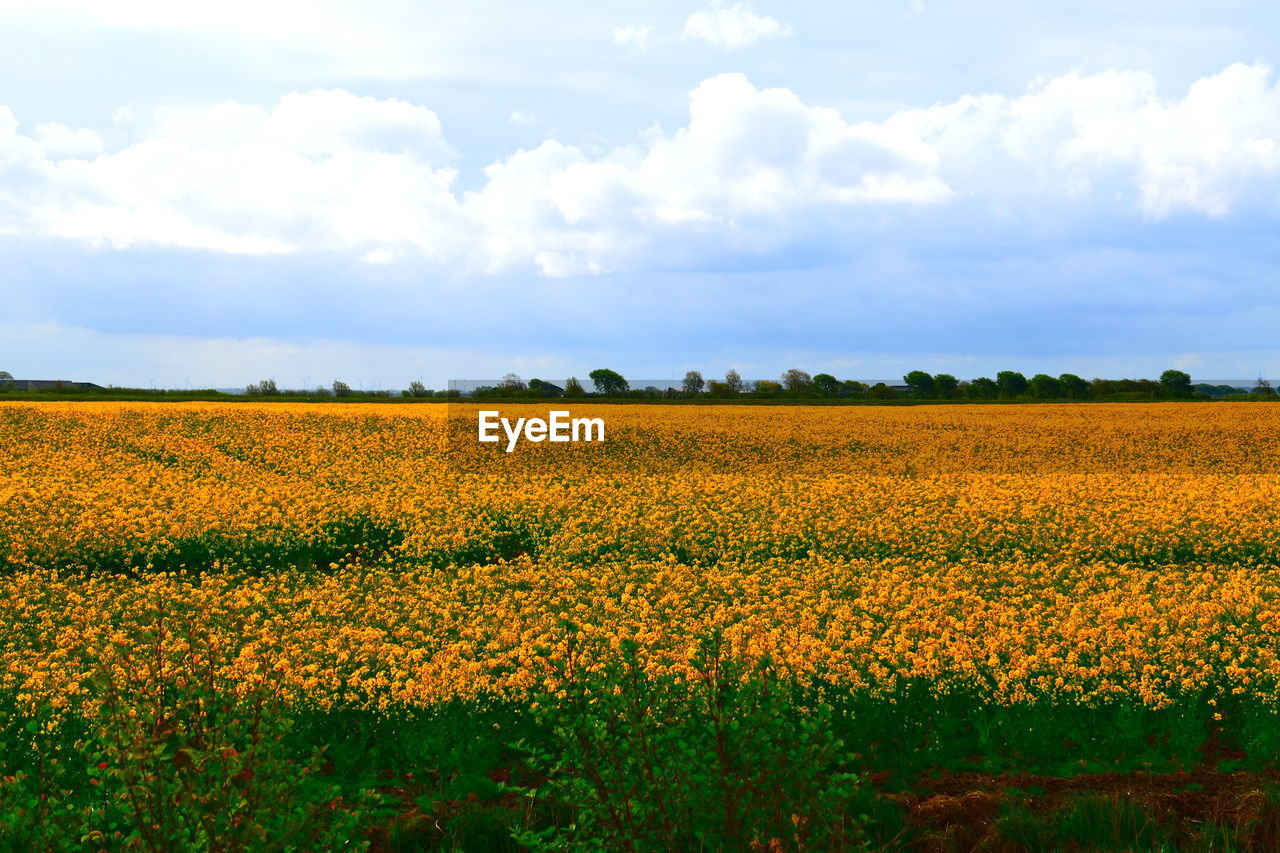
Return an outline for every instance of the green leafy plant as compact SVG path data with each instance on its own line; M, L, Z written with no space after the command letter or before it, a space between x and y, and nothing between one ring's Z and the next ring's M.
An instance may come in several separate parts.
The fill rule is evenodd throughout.
M823 704L805 708L769 660L749 665L732 658L719 634L706 639L695 659L692 678L648 675L638 646L624 642L618 655L593 663L574 644L574 627L570 625L564 664L550 664L559 690L539 697L536 713L550 735L547 743L529 748L528 762L545 775L546 781L528 794L570 809L570 821L516 836L532 849L685 850L695 849L848 850L864 848L863 817L853 810L859 799L859 778L838 768L841 744L834 736Z
M0 782L0 849L188 851L296 851L364 849L360 828L363 813L377 804L372 790L347 797L323 776L324 750L316 746L302 755L294 747L292 709L272 678L234 682L225 672L227 650L217 648L186 613L157 613L153 628L120 638L101 654L100 665L85 686L86 701L77 713L31 717L11 713L0 728L6 752Z

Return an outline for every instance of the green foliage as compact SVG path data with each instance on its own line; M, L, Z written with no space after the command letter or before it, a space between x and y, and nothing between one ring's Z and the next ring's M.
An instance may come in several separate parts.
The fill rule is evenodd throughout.
M783 387L789 392L795 394L806 392L811 388L812 382L812 378L807 372L793 368L784 372L781 378Z
M1029 383L1023 374L1015 371L1002 371L997 374L996 383L1000 396L1005 399L1013 399L1025 393L1029 387Z
M618 656L594 662L574 648L575 626L566 625L568 650L563 667L549 662L560 691L538 696L535 717L550 733L551 744L528 747L528 764L546 776L545 784L528 791L531 797L570 807L573 822L520 833L518 839L533 850L637 850L864 849L864 818L858 810L860 787L858 777L839 768L842 744L832 735L829 706L801 704L768 661L748 667L728 656L718 635L703 642L690 679L646 676L637 646L624 642Z
M40 566L92 573L120 573L185 570L194 573L216 570L236 570L257 574L293 567L328 570L333 564L358 559L368 564L383 559L401 546L405 538L405 531L398 523L363 515L336 518L319 524L314 530L304 531L279 528L260 528L247 533L232 533L213 530L192 536L165 538L158 541L135 543L122 542L113 547L99 547L62 553L34 553L32 562Z
M856 381L850 380L846 380L840 383L840 395L849 398L863 398L866 396L867 386Z
M84 686L90 700L81 714L4 715L0 734L0 850L55 850L226 851L308 851L365 849L359 826L377 800L371 790L349 797L322 776L323 748L301 753L290 747L293 715L271 679L234 683L221 672L225 654L179 618L177 635L150 630L126 637L103 651L102 665Z
M991 400L995 399L999 396L1000 390L996 382L986 377L979 377L968 383L966 394L970 399L987 400Z
M1172 830L1162 823L1144 806L1124 796L1091 794L1075 797L1063 807L1047 813L1035 813L1023 802L1016 799L1006 804L996 822L996 835L1020 850L1035 851L1084 850L1090 851L1176 850Z
M1167 396L1176 399L1184 399L1192 396L1192 385L1190 375L1182 371L1170 369L1163 372L1160 378L1160 385Z
M1065 372L1058 377L1058 381L1066 398L1072 400L1085 400L1092 397L1092 389L1088 382L1077 375Z
M942 398L947 399L956 396L959 386L959 382L956 377L950 374L941 373L935 375L933 378L937 393Z
M682 383L682 389L685 394L690 395L696 395L701 393L705 387L706 383L700 372L695 370L691 370L686 373Z
M812 381L813 389L822 396L829 397L835 397L840 395L841 389L841 385L840 381L830 374L824 373L819 373L813 377Z
M600 368L592 371L588 375L594 384L596 393L607 396L621 394L629 391L629 386L626 380L618 373L609 369Z
M1061 845L1094 850L1130 851L1135 849L1154 850L1171 845L1170 833L1143 807L1125 798L1089 795L1078 798L1056 818L1054 827L1056 838Z
M903 377L904 381L909 387L913 396L922 399L927 399L936 395L937 387L933 376L924 371L916 370L908 373Z
M528 383L528 390L531 396L544 397L554 397L563 395L563 390L551 383L537 378L531 378Z
M1036 374L1027 382L1033 397L1038 400L1050 400L1061 399L1065 394L1061 383L1058 379L1046 374Z
M1136 402L1146 402L1160 399L1163 394L1162 386L1158 382L1148 379L1127 379L1111 380L1095 378L1090 384L1095 398L1113 402L1131 401Z
M461 565L496 562L500 560L511 560L524 556L536 558L550 535L549 531L535 519L499 510L488 510L475 518L466 542L451 550L434 554L434 563Z

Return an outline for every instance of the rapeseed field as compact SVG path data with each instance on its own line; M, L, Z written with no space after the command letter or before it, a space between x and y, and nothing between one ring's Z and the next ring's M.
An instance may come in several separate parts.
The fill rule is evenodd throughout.
M914 844L917 849L968 849L918 813L929 773L975 773L974 790L1010 772L1064 780L1082 774L1261 773L1280 745L1280 408L1255 404L946 405L909 407L620 405L503 406L513 416L563 408L607 422L608 440L589 444L522 444L511 452L475 441L476 405L16 403L0 405L0 687L12 739L0 819L14 838L51 839L49 793L78 820L75 843L90 849L193 849L218 833L147 811L149 749L177 768L200 766L205 791L232 798L264 839L271 819L245 805L243 766L209 751L267 756L239 713L274 713L302 776L327 785L299 829L299 849L358 843L381 849L536 849L598 842L608 849L854 849ZM757 823L697 811L698 795L663 793L667 814L693 809L677 826L635 805L662 788L626 789L627 762L677 778L741 781L740 803L756 802ZM725 764L726 706L779 737L741 745L740 754L799 768L822 785L771 817L769 783ZM1211 839L1196 816L1152 818L1155 847L1263 843L1236 803L1233 824ZM721 763L664 765L643 735L667 713L670 725ZM1026 803L993 796L983 832L1012 835ZM1083 806L1060 798L1035 826L1045 844L1076 842L1044 834ZM213 727L196 744L176 719ZM190 794L188 812L231 807ZM404 746L416 731L435 753ZM1259 781L1238 802L1271 795Z

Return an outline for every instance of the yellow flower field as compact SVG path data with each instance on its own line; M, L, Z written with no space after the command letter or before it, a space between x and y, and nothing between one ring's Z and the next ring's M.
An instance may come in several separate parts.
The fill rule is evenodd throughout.
M980 693L999 703L1132 701L1156 709L1189 695L1208 702L1235 695L1271 707L1280 692L1280 407L1248 404L1169 404L865 407L560 405L576 414L605 417L609 438L601 445L522 445L513 453L475 442L475 405L8 403L0 407L0 689L27 703L75 704L95 670L129 677L141 637L157 637L178 660L193 628L207 636L220 671L248 684L266 678L320 706L421 707L447 698L524 697L553 684L548 662L593 666L624 640L636 641L650 670L681 672L708 631L719 628L736 654L773 657L784 670L871 695L891 697L905 684L925 684L938 693ZM546 406L502 406L503 414L546 413Z

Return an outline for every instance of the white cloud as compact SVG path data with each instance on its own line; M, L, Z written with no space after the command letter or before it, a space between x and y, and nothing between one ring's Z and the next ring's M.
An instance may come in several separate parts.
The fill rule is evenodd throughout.
M54 158L81 157L93 156L101 151L103 145L101 137L94 131L86 129L75 129L60 123L53 122L38 125L35 129L35 138L49 155Z
M0 192L0 226L124 248L149 245L174 246L253 254L278 253L304 249L362 249L374 243L405 242L446 258L458 243L451 149L444 141L435 113L403 101L362 98L340 90L287 94L272 109L227 102L200 109L162 110L134 145L87 160L59 160L39 140L20 135L0 118L0 161L10 160Z
M395 258L395 254L393 250L385 247L379 247L365 252L361 257L361 261L373 265L383 265L391 263Z
M747 2L739 2L727 7L717 2L711 8L693 13L687 20L682 35L683 39L699 39L714 45L731 49L749 46L762 38L785 36L791 33L791 27L770 17L756 15Z
M849 225L832 226L831 213L862 209L886 213L912 206L955 206L966 221L987 211L1078 209L1159 218L1181 211L1219 217L1241 208L1275 214L1280 165L1280 92L1267 65L1236 65L1194 82L1182 98L1162 98L1149 74L1121 70L1038 81L1023 95L976 94L927 108L902 110L880 121L851 122L834 109L807 104L787 88L758 89L739 73L707 78L690 94L688 122L670 133L655 128L636 144L597 153L550 139L489 164L477 189L457 192L453 152L433 111L402 100L361 97L339 90L288 94L270 107L227 102L198 109L171 109L131 121L132 145L105 151L95 132L47 123L24 135L13 112L0 106L0 233L58 236L110 247L173 246L245 254L343 250L372 264L417 257L486 273L533 268L547 276L589 274L670 262L706 251L766 253L791 241L847 241Z
M613 29L613 40L616 45L627 47L631 47L640 52L645 52L650 48L649 39L655 27L652 26L628 25Z
M1160 98L1152 75L1133 71L1112 71L1086 76L1074 73L1036 83L1022 96L966 96L951 104L900 112L882 123L882 132L900 148L923 146L938 161L937 173L963 196L992 199L1026 194L1048 200L1093 199L1117 209L1133 205L1156 219L1183 210L1221 217L1237 204L1273 198L1274 186L1266 183L1280 176L1280 92L1269 66L1233 64L1221 72L1195 81L1181 100Z
M537 123L539 120L537 116L527 112L519 110L514 110L509 114L508 121L514 125L529 125Z

